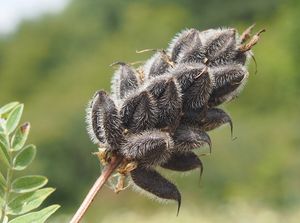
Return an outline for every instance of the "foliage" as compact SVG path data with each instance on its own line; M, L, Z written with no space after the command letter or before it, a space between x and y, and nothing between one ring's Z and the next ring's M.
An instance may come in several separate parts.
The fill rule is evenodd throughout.
M28 175L15 178L14 176L17 172L26 169L34 159L36 154L36 147L33 145L24 146L28 136L30 128L30 123L25 123L17 128L21 118L24 105L17 102L12 102L0 108L0 158L1 162L0 177L0 203L1 209L0 218L0 222L19 223L32 223L30 222L42 223L59 208L59 205L53 205L36 212L31 212L35 209L38 208L49 195L54 192L54 188L43 188L43 186L47 184L48 180L46 177L37 175ZM6 171L6 177L3 175Z

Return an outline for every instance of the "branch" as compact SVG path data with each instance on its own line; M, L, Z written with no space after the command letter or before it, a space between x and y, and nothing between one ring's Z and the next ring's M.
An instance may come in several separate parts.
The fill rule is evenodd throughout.
M79 223L85 213L99 191L103 186L115 169L118 167L122 160L122 157L117 156L113 156L112 158L111 156L111 160L109 163L102 172L101 174L87 195L79 208L71 220L70 223Z

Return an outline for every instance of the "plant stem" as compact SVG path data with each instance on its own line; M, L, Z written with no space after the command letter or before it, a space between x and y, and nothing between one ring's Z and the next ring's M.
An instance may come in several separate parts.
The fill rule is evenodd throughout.
M6 184L6 188L4 196L4 201L2 209L1 219L0 221L1 223L4 219L6 215L7 207L9 199L9 197L11 186L11 180L13 175L13 171L11 167L9 167L7 171Z
M6 217L6 213L9 200L9 198L11 187L11 183L13 176L13 167L12 169L13 163L12 164L13 157L13 153L11 149L8 150L9 158L9 166L7 170L6 181L6 189L4 195L3 204L1 212L1 217L0 222L3 222L5 217ZM8 136L7 135L7 140L9 140Z
M70 223L79 223L85 213L99 191L104 185L105 183L116 168L118 167L122 160L122 157L117 156L113 156L112 158L111 156L111 161L109 163L104 169L101 174L92 187L77 211L71 220Z

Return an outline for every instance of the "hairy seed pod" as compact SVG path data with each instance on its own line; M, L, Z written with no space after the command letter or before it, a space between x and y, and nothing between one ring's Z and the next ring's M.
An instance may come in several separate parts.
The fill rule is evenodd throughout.
M209 106L217 106L223 103L231 100L235 98L243 88L248 78L248 73L244 66L238 65L229 65L225 66L211 69L211 72L214 77L215 81L215 85L210 97L209 102Z
M208 108L205 112L205 114L204 114L200 112L188 111L190 112L185 113L181 120L180 124L186 124L190 126L194 126L195 128L199 128L206 132L209 131L216 129L225 124L229 124L231 129L231 135L233 131L233 124L231 118L226 112L219 108Z
M162 75L164 76L157 77L148 81L146 87L145 85L146 91L148 91L156 100L158 99L162 96L166 89L167 83L170 78L173 78L169 75Z
M103 123L101 119L101 115L100 110L101 106L97 93L96 94L90 101L87 107L86 112L86 120L88 133L90 137L95 144L101 143L105 143L106 141L103 127Z
M206 118L208 108L206 106L201 109L197 110L191 110L184 112L180 122L180 125L184 126L185 125L189 126L193 126L197 128L201 128L202 121Z
M179 63L203 63L204 65L206 58L206 50L202 43L200 38L199 35L197 35L192 45L187 46L184 48L179 56Z
M156 53L145 63L144 68L145 77L146 79L150 79L164 74L166 73L170 66L169 58L165 51L160 51Z
M143 91L125 100L120 112L122 121L124 126L133 133L145 130L154 128L157 123L158 115L159 110L158 110L156 101L153 98L147 91Z
M200 124L201 128L205 131L210 131L220 127L221 126L228 123L230 126L231 132L231 136L233 132L233 124L231 118L226 112L221 109L217 108L211 108L207 111L205 119L204 118Z
M130 93L137 89L139 85L139 81L137 73L134 68L125 63L121 62L116 63L120 65L118 70L115 73L113 77L112 86L112 90L114 98L118 99L122 99Z
M184 152L199 148L205 145L208 145L211 151L211 140L208 134L200 129L189 126L179 126L173 136L174 146L174 151L177 151Z
M195 29L188 29L181 32L175 36L169 45L168 51L171 56L171 61L176 62L177 62L179 55L184 51L188 49L196 44L195 42L200 41L199 36L199 31Z
M249 57L249 52L242 52L233 47L228 49L227 50L227 51L222 52L216 57L214 59L207 62L207 65L211 67L215 67L220 66L232 64L238 64L245 65Z
M251 51L243 52L239 50L235 50L231 55L227 55L227 61L230 61L227 63L226 64L229 64L231 62L233 64L235 64L246 65L249 60L250 57L251 59L251 54L253 58L253 55ZM225 65L225 63L223 64Z
M173 142L171 138L168 133L157 131L147 131L140 134L135 134L128 137L127 143L124 144L120 151L123 156L127 159L137 161L141 166L150 167L154 165L158 165L164 162L169 158L171 153L170 150L173 146Z
M210 61L214 61L221 53L225 52L230 49L234 49L236 42L236 30L234 29L221 29L223 30L216 31L212 38L206 40L206 56L208 60L209 65ZM202 38L203 34L202 36L200 32L200 35Z
M155 127L162 128L168 127L173 131L175 127L176 128L180 119L182 108L182 100L181 89L178 84L174 78L170 78L166 83L165 91L163 93L157 100L158 107L159 111L158 119L158 123Z
M124 141L123 131L124 131L118 111L112 99L108 95L105 91L98 91L95 96L92 108L92 114L95 114L92 118L92 126L94 133L100 142L106 142L110 146L109 150L117 150Z
M193 63L188 63L186 64L179 64L175 66L172 70L169 71L170 75L176 78L182 90L183 95L187 89L191 86L192 86L195 80L207 69L204 65Z
M138 167L131 172L131 177L134 184L139 188L136 189L141 189L143 192L143 190L149 193L158 197L159 198L163 199L174 200L178 203L178 207L177 214L178 215L180 209L181 203L181 195L177 188L174 184L170 182L162 176L156 171L152 169L147 169L142 167Z
M103 124L103 128L105 133L105 137L108 144L109 146L110 144L110 149L113 150L119 149L120 145L125 141L123 133L124 129L122 126L122 123L117 109L114 103L114 102L108 95L105 91L99 91L98 94L98 98L99 102L101 105L100 112Z
M161 167L172 170L177 171L189 171L198 168L200 168L201 174L202 176L203 169L203 165L201 161L195 153L191 151L187 151L189 152L177 153L173 153L169 159L165 163L161 164Z
M87 120L89 133L94 143L104 143L108 150L118 149L112 154L124 159L118 170L121 176L116 187L117 191L123 189L125 175L130 173L133 186L158 198L178 201L178 212L181 204L181 196L176 186L155 171L156 166L175 171L187 171L199 168L202 175L203 167L202 162L192 150L208 145L211 153L211 140L207 132L226 124L230 125L232 134L232 122L230 116L221 109L215 107L236 98L248 80L247 61L252 55L251 49L258 41L264 29L251 36L250 31L254 26L250 26L240 37L235 29L229 28L210 29L201 32L195 29L187 29L178 34L169 45L168 50L144 50L139 52L155 51L154 55L136 70L127 64L118 61L119 69L115 72L112 84L113 100L103 91L99 91L92 99L87 109Z
M195 77L193 82L190 87L187 88L183 93L183 111L195 110L199 110L203 108L207 103L210 97L210 95L213 89L213 78L208 72L204 70L199 75Z
M250 52L243 52L239 50L240 43L239 42L239 37L235 34L235 30L234 33L233 31L231 36L229 33L229 37L226 43L225 45L224 43L224 48L217 53L215 53L212 57L208 59L206 64L211 67L221 66L231 64L238 64L245 65L249 58L251 54ZM231 31L230 29L229 32Z

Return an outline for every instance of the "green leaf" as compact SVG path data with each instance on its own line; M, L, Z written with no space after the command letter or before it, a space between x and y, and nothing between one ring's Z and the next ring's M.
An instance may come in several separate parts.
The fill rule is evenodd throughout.
M0 108L0 115L1 117L3 113L4 114L8 112L14 108L20 103L18 102L12 102L10 103L9 103Z
M0 198L3 198L4 196L5 191L6 187L6 181L2 173L0 171Z
M2 207L4 201L2 197L2 194L0 197L0 206ZM1 214L0 212L0 216L1 218ZM1 193L0 192L0 194L1 194Z
M5 178L1 172L0 173L0 186L1 184L5 185L6 183L6 182Z
M17 155L14 159L13 162L13 169L18 170L23 170L34 160L36 153L36 147L33 145L28 145L20 152Z
M9 155L6 148L5 149L5 145L1 142L3 141L0 141L0 159L4 165L5 164L7 167L11 165L10 164L9 159L10 161Z
M18 129L12 138L11 147L12 150L17 151L21 149L24 145L27 139L29 133L30 127L30 123L26 122L18 128Z
M11 223L44 223L57 209L61 206L57 205L52 205L39 211L26 214L18 217L8 222Z
M4 127L5 122L3 118L2 120L0 117L0 134L6 133L5 132L5 125Z
M51 188L45 188L33 192L20 195L13 199L8 205L8 211L7 213L11 215L19 215L24 214L34 209L39 207L42 203L50 194L54 192L55 189Z
M37 175L27 175L29 176L20 177L13 181L12 185L11 186L11 190L16 193L24 193L31 192L40 188L44 186L48 181L48 180L46 177Z
M3 198L4 196L4 195L6 188L4 184L0 184L0 198Z
M24 106L25 105L21 104L17 106L16 106L9 114L7 118L6 126L6 130L8 134L12 133L16 128L19 123L19 122L21 118Z
M0 142L2 142L8 152L10 146L9 143L8 139L5 134L0 133Z

